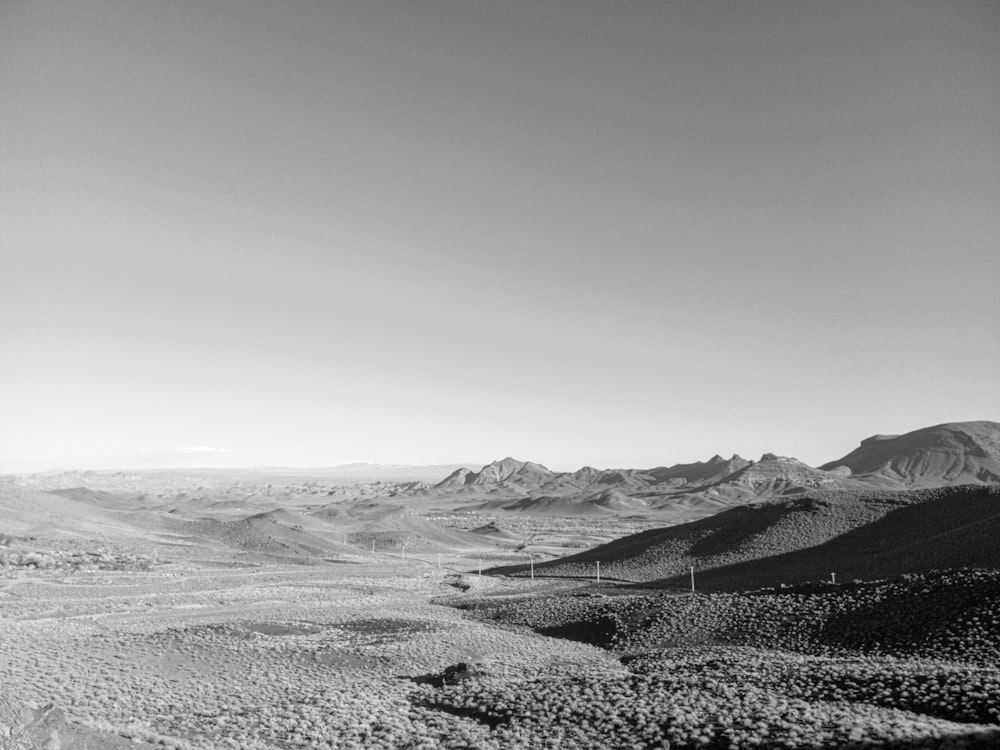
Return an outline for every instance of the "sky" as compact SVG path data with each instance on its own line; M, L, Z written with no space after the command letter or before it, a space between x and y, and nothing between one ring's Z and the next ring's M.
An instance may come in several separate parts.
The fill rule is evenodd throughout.
M630 1L281 2L198 0L47 3L5 0L0 15L0 472L123 467L483 463L509 455L560 469L658 466L736 453L753 459L768 451L818 464L843 456L865 437L959 420L1000 419L1000 7L996 2Z

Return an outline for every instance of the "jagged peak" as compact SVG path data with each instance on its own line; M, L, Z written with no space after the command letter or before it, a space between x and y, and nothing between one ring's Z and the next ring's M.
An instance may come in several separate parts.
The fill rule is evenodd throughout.
M468 481L478 484L491 484L505 481L516 476L539 475L550 476L554 474L543 465L529 461L522 461L509 456L503 459L491 462L485 466L477 473L469 476Z
M783 456L768 452L763 454L762 455L758 462L759 463L766 461L779 462L804 463L795 457L789 456Z
M501 459L493 461L482 467L481 471L492 467L499 469L511 469L516 470L526 465L531 462L524 461L508 456Z

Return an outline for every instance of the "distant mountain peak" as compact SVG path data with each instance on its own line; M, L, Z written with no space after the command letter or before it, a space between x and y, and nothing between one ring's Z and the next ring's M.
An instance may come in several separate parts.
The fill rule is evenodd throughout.
M1000 423L989 421L971 421L939 424L900 435L876 435L861 441L860 446L842 458L823 465L826 470L849 470L854 476L863 475L878 477L908 486L928 486L963 483L1000 483Z
M482 498L490 507L539 513L543 505L546 512L569 512L574 503L597 503L603 508L631 512L621 497L639 500L649 509L734 503L799 494L818 489L918 486L941 486L960 483L1000 483L1000 424L986 421L939 425L903 435L875 435L862 441L859 448L841 460L816 468L794 457L766 452L756 462L734 454L728 459L717 453L707 460L648 469L596 469L587 465L573 472L554 472L540 464L507 456L473 471L464 468L454 472L436 487Z
M551 471L540 464L528 461L520 461L509 456L499 461L495 461L485 466L472 481L477 484L483 484L503 482L519 475L535 478L549 477L553 475Z
M713 466L711 467L722 466L729 466L735 464L745 463L747 459L744 459L737 454L733 454L731 458L725 458L718 454L716 454L706 462L693 464L694 465Z
M475 472L465 469L456 470L436 486L445 489L471 485L479 485L496 484L511 481L533 484L552 478L555 474L544 466L534 462L522 461L509 456L502 459L494 461L482 467L481 471Z
M784 462L800 464L806 465L795 457L787 456L783 456L768 452L763 454L757 463L761 463L766 461L775 462Z
M722 483L745 485L758 491L767 490L786 493L790 491L821 488L829 488L843 486L843 476L840 472L836 474L815 468L793 457L779 456L773 453L764 453L758 462L748 462L746 466L725 478Z

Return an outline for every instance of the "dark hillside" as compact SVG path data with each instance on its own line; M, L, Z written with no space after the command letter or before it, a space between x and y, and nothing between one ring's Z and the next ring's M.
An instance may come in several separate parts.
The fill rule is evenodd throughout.
M854 579L878 579L939 568L972 567L1000 568L1000 488L993 486L977 490L936 492L940 496L924 502L897 508L880 519L817 546L775 556L697 572L698 589L735 591L807 581L830 580L832 572L842 582ZM676 576L657 583L669 587L685 588L688 584L686 576Z
M845 490L819 491L802 497L736 507L690 523L637 533L580 553L535 565L536 575L579 577L594 577L598 560L605 578L641 582L685 576L693 565L704 582L704 571L757 561L766 567L765 560L816 547L875 522L904 507L941 501L923 515L902 515L899 522L908 524L894 535L891 531L894 521L867 536L848 542L848 547L836 547L837 555L850 551L849 544L861 544L868 555L872 545L888 545L895 551L910 541L917 544L927 542L933 532L988 521L996 504L997 488L974 486L906 491L877 490L863 493ZM981 551L964 557L953 564L991 564L985 538L973 548ZM771 577L750 580L743 588L801 580L801 575L790 572L773 583ZM523 574L524 565L493 569L493 573ZM814 560L820 568L831 565L822 555ZM834 570L845 570L844 565L822 571L823 578ZM740 568L742 576L756 568ZM812 568L802 569L813 577ZM935 513L943 516L940 524Z

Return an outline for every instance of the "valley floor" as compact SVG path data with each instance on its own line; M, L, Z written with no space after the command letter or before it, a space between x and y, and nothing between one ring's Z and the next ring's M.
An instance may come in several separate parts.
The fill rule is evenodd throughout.
M522 748L834 747L891 744L908 747L991 747L1000 744L995 716L962 722L879 704L877 699L786 691L773 665L790 664L806 671L821 667L798 655L707 643L664 651L629 662L610 650L479 616L448 604L534 593L538 599L578 585L570 582L510 580L476 576L476 560L385 560L374 562L211 567L191 561L153 565L149 570L35 571L8 568L0 580L0 748L43 747L55 750L128 747L219 748ZM757 666L766 677L754 683Z
M425 742L427 746L501 747L510 744L483 723L419 705L413 697L421 688L413 679L461 662L474 663L498 675L517 679L544 674L550 668L619 673L624 669L601 649L476 622L453 608L429 604L430 598L452 591L457 576L428 562L393 560L379 565L275 566L210 570L190 565L163 564L147 572L81 571L66 575L0 579L0 668L3 696L8 703L25 702L39 714L48 703L64 711L66 721L55 727L63 747L104 747L113 735L179 748L405 747ZM482 589L512 584L472 575L464 585ZM81 727L107 734L103 740L92 732L73 731Z

